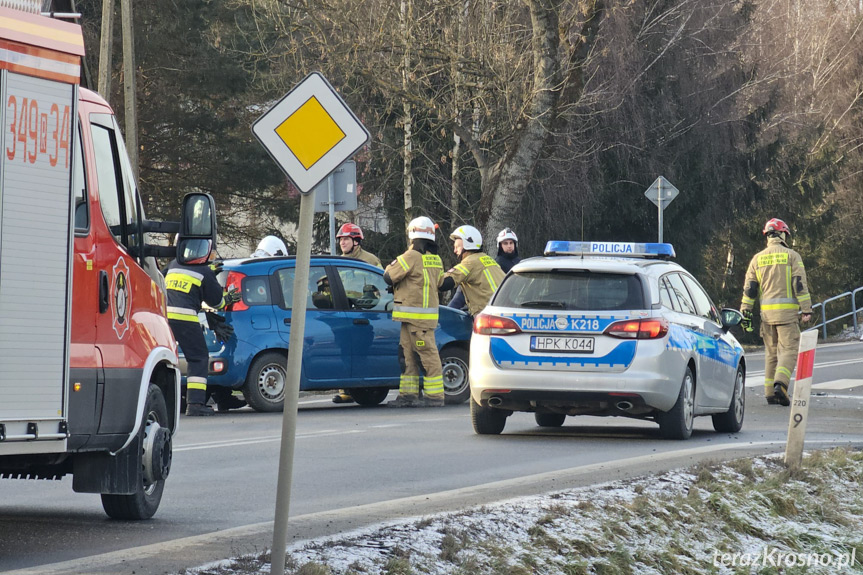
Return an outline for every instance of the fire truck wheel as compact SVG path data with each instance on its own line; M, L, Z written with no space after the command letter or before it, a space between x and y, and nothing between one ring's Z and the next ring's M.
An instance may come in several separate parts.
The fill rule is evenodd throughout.
M101 497L104 510L109 517L116 519L138 520L151 518L158 508L163 494L165 479L170 468L171 454L171 447L167 408L162 391L155 384L150 384L145 405L144 418L139 434L142 463L154 454L145 452L148 445L151 451L158 446L158 451L156 465L147 466L142 464L142 481L136 493L128 495L103 494Z
M251 407L259 412L277 412L283 410L285 397L287 360L285 353L271 351L262 354L254 360L250 368L243 389L243 396Z

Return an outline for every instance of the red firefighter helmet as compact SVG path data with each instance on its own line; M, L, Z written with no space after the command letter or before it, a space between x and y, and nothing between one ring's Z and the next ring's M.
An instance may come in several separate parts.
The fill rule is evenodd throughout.
M364 240L363 232L359 226L351 223L344 223L340 228L337 234L336 233L336 238L348 237L360 240Z
M790 235L790 230L786 223L782 220L777 218L773 218L766 222L763 230L763 234L766 235L771 232L783 232L786 234Z

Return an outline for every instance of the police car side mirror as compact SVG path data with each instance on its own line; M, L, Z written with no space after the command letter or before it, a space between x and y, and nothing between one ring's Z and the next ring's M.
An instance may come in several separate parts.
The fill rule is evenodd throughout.
M728 331L732 327L740 324L743 319L742 314L737 309L731 308L723 308L720 313L723 329L724 331Z

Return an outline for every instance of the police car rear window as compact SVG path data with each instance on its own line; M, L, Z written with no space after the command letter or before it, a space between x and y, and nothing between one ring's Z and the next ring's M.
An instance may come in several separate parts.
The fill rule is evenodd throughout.
M502 284L491 305L503 307L538 309L587 310L624 310L645 309L643 288L638 277L634 275L580 271L566 271L555 270L547 272L522 272L514 274Z

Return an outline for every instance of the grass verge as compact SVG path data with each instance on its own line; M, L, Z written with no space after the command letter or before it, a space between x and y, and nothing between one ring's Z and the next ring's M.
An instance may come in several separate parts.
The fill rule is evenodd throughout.
M778 457L763 457L713 465L700 464L692 468L633 480L520 499L312 541L290 549L285 573L293 575L589 575L671 574L680 575L733 574L832 575L863 572L863 452L837 449L807 453L800 471L791 475ZM269 573L269 554L263 553L186 571L196 575L253 575Z

